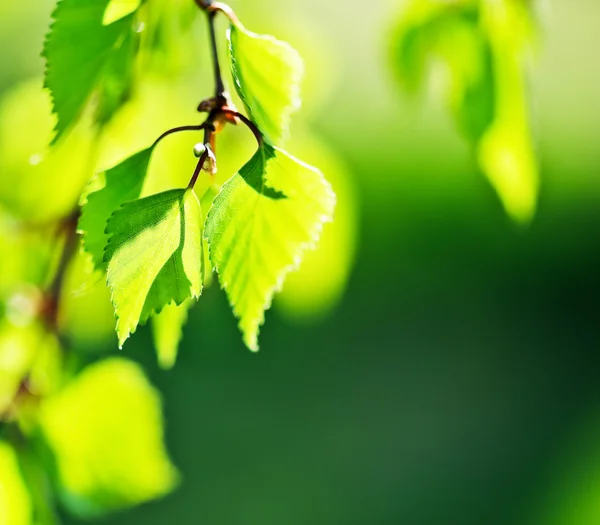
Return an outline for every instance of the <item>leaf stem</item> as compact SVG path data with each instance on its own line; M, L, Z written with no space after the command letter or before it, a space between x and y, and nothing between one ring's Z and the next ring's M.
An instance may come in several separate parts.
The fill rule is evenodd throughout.
M50 331L56 334L60 340L61 336L59 325L59 309L62 291L68 267L76 252L78 247L77 225L80 213L78 208L62 222L61 229L64 233L66 237L58 265L53 278L46 290L45 295L40 314L43 321Z
M222 12L234 25L239 26L241 25L239 19L233 10L230 6L224 3L216 1L208 0L195 0L199 8L210 13Z
M165 138L170 135L176 133L186 131L200 131L206 127L206 123L198 125L189 125L176 127L168 130L161 134L154 142L153 147L155 146Z
M187 189L193 189L195 185L205 163L208 158L208 149L210 146L205 144L206 150L199 159L191 179L188 185Z
M263 145L264 139L262 134L256 125L248 118L244 115L237 111L229 108L223 108L222 110L224 114L240 119L247 127L251 130L255 137L259 147Z
M217 45L215 25L215 19L217 12L209 10L207 11L210 33L210 37L214 71L215 83L215 100L225 103L227 100L226 92L222 76Z

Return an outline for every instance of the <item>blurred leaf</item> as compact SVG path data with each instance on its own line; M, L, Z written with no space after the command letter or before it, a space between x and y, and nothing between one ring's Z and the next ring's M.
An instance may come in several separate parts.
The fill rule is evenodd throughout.
M134 13L109 25L104 25L103 20L110 0L60 0L52 16L54 20L44 46L43 55L47 61L45 85L51 91L54 111L58 118L56 128L55 141L59 139L67 129L75 123L95 90L99 88L100 121L108 120L109 108L113 111L118 107L130 88L131 76L125 73L132 68L135 48L132 44L133 23Z
M252 119L271 143L278 144L284 139L289 127L291 113L300 108L300 83L304 69L302 59L296 51L286 43L277 40L270 36L255 34L240 26L231 25L229 33L231 67L236 89Z
M108 238L106 227L109 217L124 203L138 199L141 193L154 145L135 154L104 173L96 176L97 180L104 178L104 186L100 189L89 194L83 207L78 227L82 235L83 247L91 256L96 269L104 269L104 251ZM100 185L100 181L94 181L93 184Z
M0 192L0 201L13 215L31 222L55 220L70 213L76 206L84 186L92 173L92 133L84 121L52 148L47 146L50 141L55 120L51 113L51 106L48 94L37 80L16 87L4 98L0 107Z
M530 39L532 31L530 14L524 4L516 0L505 0L500 6L493 3L487 4L484 19L492 47L496 76L496 116L494 122L483 136L478 149L478 157L481 168L497 190L508 214L517 222L526 223L532 219L535 212L539 187L539 169L536 157L529 120L529 108L526 91L526 82L523 59L523 55Z
M494 119L494 73L489 42L481 25L478 1L466 0L455 2L441 2L437 0L419 1L415 0L408 9L397 30L394 51L394 58L400 82L411 92L421 88L429 66L436 60L440 61L444 66L450 81L448 99L455 117L461 129L470 140L477 140Z
M52 393L59 383L61 374L61 361L60 348L54 335L48 334L39 324L34 323L24 326L17 326L6 320L0 323L0 420L2 415L15 416L11 413L11 406L23 382L26 382L26 392L34 396L40 396Z
M51 265L54 246L52 232L46 229L31 229L23 226L0 210L0 254L10 254L10 256L0 257L0 302L4 300L8 301L11 295L24 291L24 288L38 287L42 285L47 277Z
M107 226L109 238L105 253L105 260L108 264L107 277L117 318L117 331L120 347L135 329L139 323L145 323L150 316L161 311L165 306L173 302L178 305L190 297L198 298L202 290L202 270L201 213L197 196L190 190L173 190L126 204L111 217Z
M182 336L183 328L188 318L188 312L193 303L190 299L179 305L168 305L157 315L152 320L152 327L154 341L160 366L164 369L169 369L173 367L177 358L178 349Z
M258 350L257 340L259 327L264 322L264 311L270 307L273 295L280 289L287 273L298 265L305 251L314 248L318 240L324 223L331 220L335 203L335 195L321 173L316 169L303 163L281 150L264 143L251 160L225 185L215 199L206 221L206 237L209 243L210 257L213 266L218 272L221 286L225 289L235 314L239 318L246 345L253 350Z
M44 432L56 458L57 468L65 502L72 511L79 515L87 516L128 507L165 495L173 489L177 482L177 473L167 456L163 442L163 427L160 398L136 364L122 359L109 359L88 367L62 391L44 402L41 411L41 421Z
M13 448L5 442L0 441L0 524L5 525L31 525L32 521L32 508L30 496L22 476L19 466L17 456Z
M315 250L306 253L298 270L291 272L287 277L282 291L275 300L275 306L282 312L295 321L306 322L316 321L331 312L342 298L354 262L357 240L358 216L356 192L348 169L337 155L325 146L324 142L307 135L301 136L297 129L291 142L303 158L323 170L337 197L337 201L333 222L325 224L318 245Z
M114 310L111 303L109 290L106 286L105 274L94 270L91 258L86 254L80 251L75 257L68 270L61 292L59 319L61 332L68 336L71 345L79 351L99 350L106 351L114 347Z
M442 2L438 0L413 0L399 24L394 47L394 57L400 80L407 89L416 90L422 83L428 66L435 60L443 65L449 79L448 100L458 126L474 145L480 166L498 193L508 214L517 222L529 222L535 210L538 190L538 170L532 143L529 123L522 58L531 36L531 16L527 3L520 0L500 0L493 2L478 0L461 0L454 2Z

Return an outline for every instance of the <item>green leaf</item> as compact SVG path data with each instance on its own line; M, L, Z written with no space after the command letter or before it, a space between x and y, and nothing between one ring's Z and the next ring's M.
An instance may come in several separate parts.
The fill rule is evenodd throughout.
M221 286L225 289L235 314L240 320L240 326L246 345L253 350L258 350L257 339L260 325L264 322L264 311L270 307L273 296L281 287L287 273L298 266L305 251L315 247L325 222L331 221L335 204L335 195L320 171L296 159L280 149L264 143L240 172L227 182L215 199L207 218L205 234L208 241L211 263L218 273Z
M165 495L175 487L178 481L178 474L168 457L163 440L163 422L160 397L137 364L126 360L113 358L96 363L88 367L57 394L43 400L40 409L41 427L55 458L62 499L71 511L88 518L105 512L127 508Z
M169 369L173 367L177 357L178 347L182 337L183 327L187 321L189 310L193 302L189 300L178 306L176 305L168 305L157 315L152 320L153 338L157 353L159 364L164 369Z
M444 66L449 82L447 97L451 110L460 129L472 143L480 167L496 190L508 215L517 222L526 223L531 220L535 211L539 189L539 169L534 149L529 116L530 110L526 94L526 82L523 56L530 43L533 23L529 3L506 0L488 2L469 0L458 2L440 2L436 0L413 0L400 23L395 42L394 57L400 80L410 90L415 90L422 82L427 68L434 59Z
M31 497L24 481L15 450L6 442L0 440L0 523L4 525L31 525L33 514L32 510Z
M84 250L90 254L96 269L104 269L104 252L108 239L106 231L106 224L110 216L124 203L138 199L141 193L154 145L135 154L99 176L104 175L105 182L104 187L88 195L87 200L83 207L78 227L82 237ZM97 183L98 179L92 182Z
M111 217L106 227L109 237L104 259L107 264L107 282L110 287L117 320L117 330L120 348L139 323L144 324L150 316L161 311L165 306L173 302L178 305L191 297L197 298L201 294L203 282L201 228L201 212L197 196L190 190L172 190L125 204Z
M291 113L300 108L300 83L304 70L303 62L299 54L289 45L266 35L259 35L248 31L240 25L232 25L228 33L231 67L236 89L244 103L251 118L272 145L279 143L284 139L289 127Z
M448 101L460 130L471 140L478 140L493 121L495 110L495 94L494 73L491 50L487 36L482 28L480 8L473 2L449 3L427 0L414 2L401 22L396 35L394 47L394 61L400 82L408 91L416 91L423 83L428 67L435 61L442 62L449 80Z
M143 0L111 0L105 10L103 17L103 24L108 25L136 11L140 6Z
M524 59L524 52L528 47L532 31L532 20L525 4L518 2L504 2L505 4L486 3L484 20L494 59L496 91L496 116L493 123L486 132L479 143L477 152L479 165L497 191L507 213L514 221L525 224L531 221L536 209L539 190L539 167L535 151L530 122L530 108L527 93L527 80Z
M53 13L54 22L46 39L43 52L46 62L45 86L49 88L53 101L53 108L58 118L56 128L55 142L71 126L76 122L93 93L98 90L98 119L102 122L108 119L110 111L114 111L126 96L131 86L131 76L129 72L133 66L135 47L133 43L133 20L135 15L131 14L109 25L102 24L110 0L61 0Z
M328 148L323 141L311 134L302 134L301 130L296 130L291 140L295 151L313 165L317 165L326 175L337 197L334 222L325 225L317 249L306 253L298 270L288 275L281 293L276 297L274 304L280 314L285 315L289 321L302 324L320 321L332 312L342 299L353 267L356 249L358 218L356 190L351 173L341 158Z

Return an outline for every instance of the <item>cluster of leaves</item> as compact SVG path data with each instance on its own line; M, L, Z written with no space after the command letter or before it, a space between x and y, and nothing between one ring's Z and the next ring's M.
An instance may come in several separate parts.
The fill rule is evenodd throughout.
M336 196L320 171L283 150L292 113L299 108L302 62L297 52L283 42L247 31L226 6L220 5L231 20L227 41L232 82L248 116L240 115L225 92L209 99L208 120L183 128L205 132L196 171L185 172L177 144L169 139L172 129L150 144L146 127L150 120L145 110L161 111L161 102L176 98L170 70L183 54L174 52L181 34L190 39L189 18L198 6L216 16L204 2L187 0L59 0L42 50L46 61L45 89L32 81L12 92L0 107L0 249L12 256L0 260L0 524L56 523L55 499L74 514L86 517L124 508L167 494L176 486L179 477L164 448L160 399L138 365L124 359L103 359L85 351L87 342L106 338L106 324L116 317L119 344L150 318L161 365L172 367L188 311L216 271L238 319L246 345L255 350L264 314L287 275L317 242L324 224L332 219ZM311 312L320 294L328 303L341 287L347 271L338 272L334 262L340 253L349 267L353 231L338 220L324 235L326 255L308 254L309 287L298 272L291 277L291 287L310 297L301 308ZM224 124L244 123L253 131L259 147L233 176L230 157L218 160L228 168L216 174L215 139ZM299 149L319 160L331 171L335 187L347 192L338 162L307 139ZM154 61L170 82L158 83L152 69ZM322 286L321 275L333 272L332 286ZM235 160L246 150L230 152ZM192 161L192 143L185 147Z
M217 272L240 324L247 346L256 351L259 326L276 290L281 288L285 275L298 265L304 251L314 246L324 223L332 219L335 197L329 185L318 170L294 158L280 147L287 131L291 112L299 107L299 83L302 73L302 60L291 47L271 37L250 33L234 16L228 32L231 69L235 87L260 135L258 151L239 173L224 184L204 219L194 178L187 188L176 189L140 198L154 150L160 146L158 141L100 175L94 192L87 195L79 224L85 250L91 255L96 269L106 274L115 310L120 346L142 324L171 304L185 311L202 292L204 277L203 237L208 243L210 262ZM128 2L124 11L110 13L107 24L107 2L63 0L54 13L55 20L44 50L47 61L46 85L52 94L54 110L58 118L57 138L83 115L91 96L95 97L94 118L101 125L131 88L131 75L123 75L135 57L135 31L144 2ZM157 323L156 330L163 339L162 328L177 329L174 320L185 321L185 312L175 315L171 311L169 323ZM87 34L86 45L73 47L72 40ZM69 70L78 70L78 78L74 80L65 73ZM211 178L214 168L204 170ZM203 161L199 169L208 168Z
M395 34L393 56L399 80L408 91L416 91L422 83L428 66L433 62L441 64L448 79L447 93L449 106L459 128L472 144L480 167L497 191L507 212L517 222L528 223L535 212L539 183L539 174L529 121L529 106L526 90L525 55L530 46L533 32L532 2L528 0L458 0L450 2L443 0L413 0L401 19Z

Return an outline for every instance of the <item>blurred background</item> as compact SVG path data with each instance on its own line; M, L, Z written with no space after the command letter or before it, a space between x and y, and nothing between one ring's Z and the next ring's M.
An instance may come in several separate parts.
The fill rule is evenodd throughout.
M140 363L163 399L167 448L180 477L179 487L165 498L96 520L100 524L202 523L236 525L393 525L600 524L600 144L600 3L596 0L548 0L539 4L530 84L541 181L538 208L529 226L511 221L435 90L408 97L397 83L391 56L394 29L407 3L400 0L286 0L230 1L247 28L286 40L299 50L306 62L305 104L294 125L291 152L321 167L338 191L339 221L325 250L299 282L292 279L261 331L261 351L255 355L245 349L224 294L214 282L190 313L176 366L167 372L157 366L149 328L141 328L119 353L115 339L102 332L113 316L97 296L79 290L70 304L73 335L92 361L108 355L128 358ZM196 49L174 54L182 63L160 63L145 103L153 112L117 118L107 140L106 166L128 148L139 149L171 119L180 125L212 87L202 19L194 27ZM22 83L39 80L44 65L39 56L53 1L23 0L0 4L0 92L4 98L24 96ZM0 123L6 133L20 133L14 126ZM84 523L65 513L64 524ZM170 67L186 73L169 80ZM0 171L0 187L9 181ZM2 260L13 253L2 247Z

